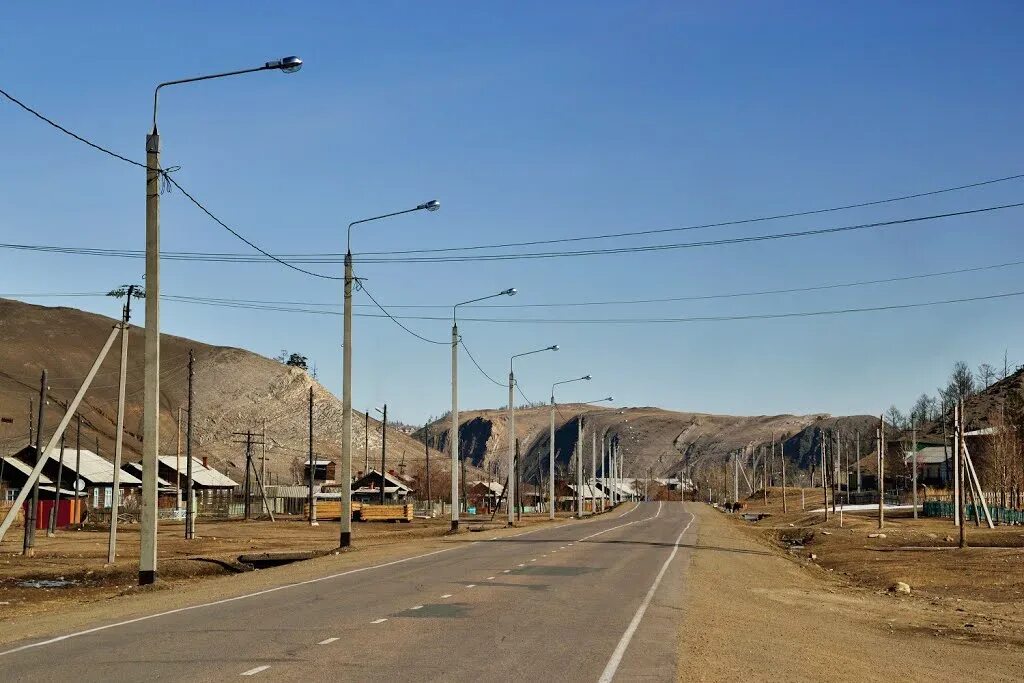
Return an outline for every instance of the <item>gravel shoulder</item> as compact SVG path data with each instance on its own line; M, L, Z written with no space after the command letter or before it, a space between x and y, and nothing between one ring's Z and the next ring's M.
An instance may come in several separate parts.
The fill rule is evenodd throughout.
M739 678L814 681L926 680L962 676L978 680L1024 680L1024 651L1021 647L1022 624L1018 614L1003 614L1000 628L978 629L993 603L938 600L928 595L899 596L863 586L814 563L788 556L754 527L703 504L691 504L689 509L698 516L698 536L686 582L686 608L680 633L680 679L715 681Z

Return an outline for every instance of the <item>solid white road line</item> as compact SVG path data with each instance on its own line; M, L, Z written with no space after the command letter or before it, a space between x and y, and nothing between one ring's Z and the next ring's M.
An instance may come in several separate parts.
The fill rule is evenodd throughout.
M476 584L469 584L465 586L468 589L470 589L476 586Z
M418 610L423 608L423 605L417 605L410 608L412 610Z
M638 503L633 506L634 507L619 515L618 518L621 518L632 513L640 507Z
M441 596L442 599L446 599L452 597L452 594L445 594Z
M488 579L486 580L494 580L495 578L495 576L491 576L486 578Z
M331 637L319 642L318 644L321 645L326 645L339 640L339 638L337 637Z
M269 665L265 665L256 667L240 674L242 676L252 676L257 674L269 668Z
M510 573L511 570L505 569L507 570L503 570L503 573Z
M370 622L372 624L379 624L387 621L389 619L385 618L380 618Z
M683 537L695 519L695 515L691 514L691 518L675 540L673 550L662 566L654 581L641 604L619 642L599 679L599 683L611 683L624 655L646 611L670 564L676 555Z

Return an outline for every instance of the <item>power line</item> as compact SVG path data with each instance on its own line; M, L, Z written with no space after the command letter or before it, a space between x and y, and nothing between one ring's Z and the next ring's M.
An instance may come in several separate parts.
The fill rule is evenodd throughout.
M418 339L431 344L445 345L450 342L444 341L436 341L425 337L415 332L402 323L382 306L377 301L367 289L360 279L360 289L363 291L388 319L392 320L395 324L408 333Z
M738 298L817 291L893 283L1000 269L1024 265L1024 259L1006 262L893 277L822 284L797 287L657 298L584 301L572 302L507 304L480 304L467 306L467 308L496 309L545 308L631 305ZM161 295L162 299L185 302L206 303L223 303L259 306L307 306L341 309L338 303L226 298L179 295ZM47 292L43 293L14 293L0 294L0 298L75 297L107 297L107 293L71 292L65 293ZM435 304L388 304L389 309L422 309L447 310L451 306ZM301 311L305 312L335 315L339 313L330 311ZM377 307L373 304L357 304L356 308Z
M856 203L826 208L704 224L665 228L541 240L466 246L408 250L376 251L361 252L362 255L392 255L466 251L543 245L638 236L705 229L808 216L879 205L980 187L1024 178L1024 174L1015 174L951 187L877 200Z
M505 384L494 379L485 371L483 369L472 354L461 338L460 339L460 343L473 363L481 374L488 380L494 384L501 387L507 386Z
M662 318L611 318L589 319L567 318L508 318L460 317L460 321L501 324L651 324L730 321L808 317L917 308L1010 298L1024 295L1024 290L971 297L868 307L793 312ZM337 312L287 308L279 308L197 301L183 301L183 303L192 303L231 308L250 308L256 310L274 310L283 312L322 315L341 315ZM370 314L353 314L357 317L370 318L386 318L396 322L400 320L449 321L449 317L421 315L395 316L390 313L386 315ZM433 342L441 344L448 342Z

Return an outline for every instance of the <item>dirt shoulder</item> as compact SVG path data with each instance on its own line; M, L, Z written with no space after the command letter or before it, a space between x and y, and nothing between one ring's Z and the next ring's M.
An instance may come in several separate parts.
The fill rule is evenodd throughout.
M703 504L688 504L698 518L698 539L685 580L687 607L680 636L681 679L715 681L739 678L811 681L920 680L958 675L985 680L1021 680L1024 676L1024 620L1014 605L992 619L992 602L941 600L925 595L897 595L861 585L825 567L786 555L756 528Z
M206 601L217 600L288 583L477 541L482 535L471 530L487 530L489 537L521 533L526 529L551 524L545 516L525 516L517 529L504 529L501 522L490 524L483 520L465 522L461 533L450 536L448 520L417 520L409 524L367 523L353 525L353 549L336 554L339 526L336 520L313 528L301 520L208 523L199 527L196 540L184 541L181 525L161 525L159 536L159 581L155 587L137 587L139 540L137 529L119 532L117 564L106 565L107 533L99 531L60 531L55 538L37 537L37 555L29 559L14 551L12 543L5 543L0 559L0 643L64 632L101 621L119 620ZM237 558L242 554L312 551L319 557L271 569L244 571ZM27 587L25 582L58 579L72 582L61 588Z

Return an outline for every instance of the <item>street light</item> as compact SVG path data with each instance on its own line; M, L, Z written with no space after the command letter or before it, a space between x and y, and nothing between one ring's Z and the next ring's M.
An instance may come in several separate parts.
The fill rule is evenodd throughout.
M456 317L457 307L502 296L514 296L518 291L514 288L510 288L497 293L458 303L453 306L453 319L451 345L451 360L452 372L451 387L452 397L450 442L451 446L451 516L451 531L457 531L459 526L459 477L458 473L459 445L458 378L458 348L459 340ZM428 204L436 204L435 208L425 207L429 210L436 210L440 205L436 202L428 202Z
M140 539L139 585L153 584L157 573L157 475L159 448L160 368L159 338L159 251L160 241L159 218L160 144L157 122L159 93L161 89L168 86L222 78L260 71L275 70L292 73L301 68L302 60L297 57L292 56L265 63L259 67L163 82L154 89L152 130L146 139L147 170L146 185L146 237L145 280L146 288L144 348L145 369L144 380L142 504Z
M549 477L549 519L555 520L555 497L554 474L555 448L555 416L556 406L554 393L556 386L579 381L589 381L593 378L589 374L582 377L556 382L552 385L550 401Z
M547 351L559 351L558 344L524 353L512 355L510 359L510 368L508 389L509 393L508 407L509 411L509 439L508 462L508 484L506 488L506 496L508 507L508 526L514 526L515 516L515 507L513 502L515 498L515 445L516 441L515 430L514 389L515 384L514 369L514 359Z
M440 201L431 200L412 208L354 221L347 226L347 247L344 262L343 375L342 455L341 470L341 510L339 546L343 548L351 545L351 479L352 454L351 450L352 428L351 416L352 406L352 379L351 375L352 357L352 294L353 274L351 244L351 234L353 226L422 210L433 212L440 208Z

